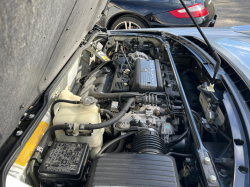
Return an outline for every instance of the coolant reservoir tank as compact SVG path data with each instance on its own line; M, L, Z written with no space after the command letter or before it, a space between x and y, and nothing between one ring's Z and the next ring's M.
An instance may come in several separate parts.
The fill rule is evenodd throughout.
M56 114L53 120L53 125L57 125L61 124L70 123L75 124L73 123L84 124L92 124L101 123L100 112L99 114L99 109L96 105L96 101L94 97L89 96L82 99L83 103L84 104L77 104L59 103L59 110ZM94 130L91 136L67 136L63 130L59 130L55 131L55 133L57 141L70 142L75 142L88 143L91 150L91 157L94 158L94 157L99 151L100 150L103 143L103 138L104 128ZM74 95L73 95L68 89L64 90L60 93L60 99L70 100L75 101L80 101L81 97Z

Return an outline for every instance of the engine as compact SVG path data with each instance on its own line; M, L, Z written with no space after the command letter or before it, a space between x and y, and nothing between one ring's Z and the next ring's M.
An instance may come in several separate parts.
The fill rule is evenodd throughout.
M145 42L140 40L136 42L133 38L115 40L112 36L105 42L99 39L90 46L81 58L89 59L88 74L78 79L80 85L74 94L67 88L60 93L59 99L52 104L51 112L54 127L65 124L62 129L56 129L55 133L56 139L43 157L43 161L38 171L38 176L42 186L163 186L180 186L189 174L189 184L197 184L199 175L194 157L190 156L191 150L191 138L189 125L173 69L168 56L161 47L151 41ZM204 91L204 85L197 88L191 83L188 89L195 90L190 98L198 101L194 106L205 114L192 111L197 123L201 137L203 128L210 129L209 133L214 133L213 123L218 126L224 123L225 118L219 106L208 101L208 93ZM178 67L184 82L190 81L190 76L186 76L186 70ZM214 107L214 110L206 111L209 106ZM171 154L181 155L181 157L172 157ZM55 109L56 103L60 104Z

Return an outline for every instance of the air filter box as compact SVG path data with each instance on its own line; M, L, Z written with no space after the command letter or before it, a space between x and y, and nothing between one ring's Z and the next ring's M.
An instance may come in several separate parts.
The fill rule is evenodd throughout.
M109 187L113 186L132 187L178 187L180 186L177 169L175 161L173 157L164 155L156 154L135 154L117 153L105 154L107 155L98 156L94 159L92 163L90 173L87 182L86 187Z
M53 143L45 157L38 171L38 175L43 186L64 186L68 186L83 185L86 180L85 179L84 172L87 168L87 162L89 158L89 148L88 144L84 143L62 142L53 142Z

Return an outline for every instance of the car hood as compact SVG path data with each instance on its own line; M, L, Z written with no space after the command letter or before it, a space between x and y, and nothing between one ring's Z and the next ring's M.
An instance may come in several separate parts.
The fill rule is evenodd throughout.
M2 145L18 125L19 120L24 113L32 104L47 88L78 47L84 37L94 26L101 16L101 14L107 4L107 0L97 0L93 1L79 0L54 1L48 0L24 1L13 0L15 1L2 1L0 8L0 59L1 63L0 74L0 97L1 101L0 116L1 121L0 132L0 147Z
M233 66L235 70L239 72L246 83L247 82L250 86L250 61L249 63L250 55L250 25L245 26L229 27L202 28L203 32L210 42L213 47ZM189 28L170 28L148 29L141 29L140 32L147 31L153 31L167 32L173 34L177 36L191 36L196 37L203 40L200 34L196 28L191 27Z

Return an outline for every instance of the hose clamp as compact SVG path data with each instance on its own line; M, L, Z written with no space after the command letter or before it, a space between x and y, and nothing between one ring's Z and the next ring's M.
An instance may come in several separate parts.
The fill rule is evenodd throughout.
M36 149L36 151L42 153L43 151L43 147L37 146Z

